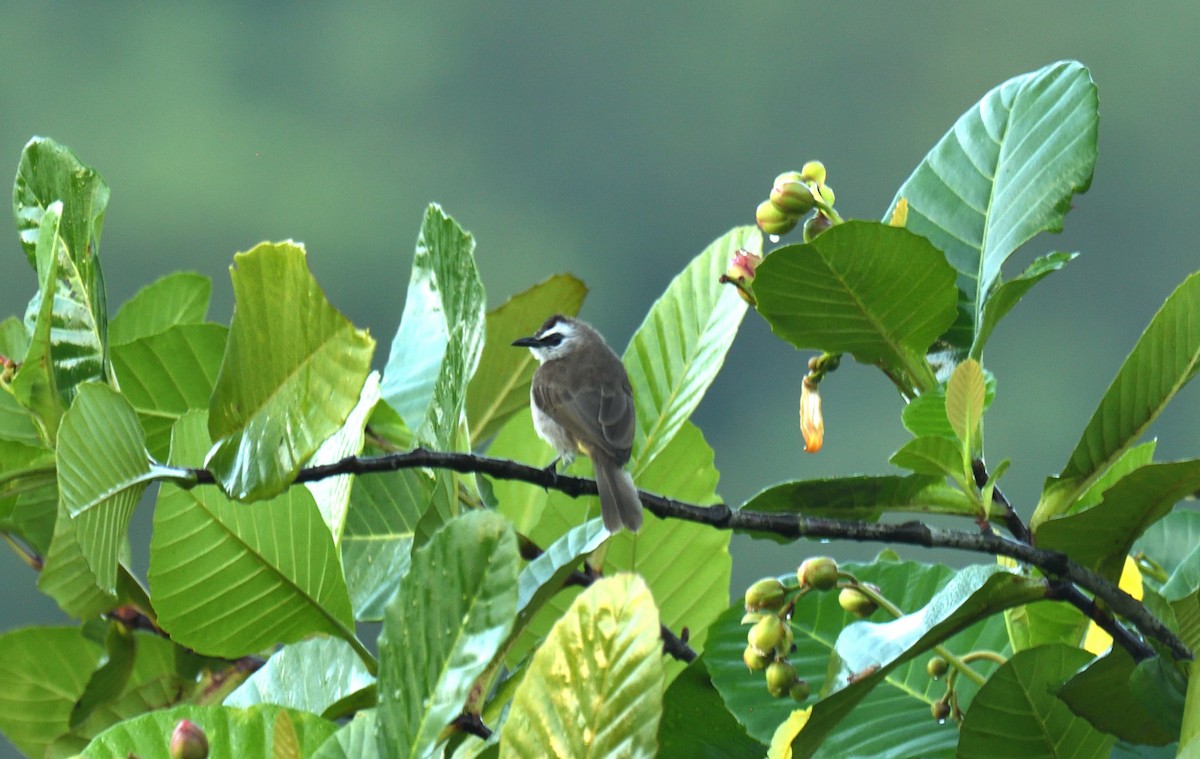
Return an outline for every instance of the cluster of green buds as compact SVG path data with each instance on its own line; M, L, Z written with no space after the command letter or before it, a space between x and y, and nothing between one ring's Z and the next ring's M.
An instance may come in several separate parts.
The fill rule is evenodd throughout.
M768 199L759 204L756 210L756 221L763 232L776 239L794 229L805 216L815 210L815 214L804 223L804 241L810 242L841 219L833 209L835 198L834 192L826 183L826 169L820 161L809 161L798 171L785 172L776 177Z
M939 723L943 723L950 719L961 721L963 714L959 706L957 691L955 687L956 677L961 673L974 678L981 677L973 671L972 665L980 661L987 661L999 666L1005 664L1006 658L991 650L977 650L957 657L939 645L936 650L942 652L931 657L926 664L926 672L933 681L945 680L946 690L942 697L932 703L930 709L932 718ZM955 659L953 668L947 657Z
M746 614L742 623L753 623L747 637L748 643L743 655L744 662L751 671L763 671L768 692L776 698L787 696L798 702L804 702L812 692L806 681L798 677L796 669L787 659L793 646L794 638L789 622L792 606L787 600L788 593L782 582L774 578L764 578L751 586L745 593Z

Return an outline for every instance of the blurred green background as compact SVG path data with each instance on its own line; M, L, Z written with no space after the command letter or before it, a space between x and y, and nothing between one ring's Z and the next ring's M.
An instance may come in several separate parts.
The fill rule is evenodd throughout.
M1079 250L1080 259L1038 286L996 333L985 358L1000 387L986 425L989 459L1014 462L1002 486L1027 516L1045 477L1060 470L1101 394L1149 318L1180 279L1200 266L1188 225L1196 220L1199 6L1194 3L652 4L332 4L289 11L280 4L195 3L179 6L60 2L0 5L0 165L14 173L23 144L35 133L62 141L103 174L113 190L101 249L112 310L161 274L191 268L215 279L213 320L229 321L231 255L262 240L300 239L332 303L379 339L381 364L397 324L419 221L426 202L438 201L477 237L479 265L493 305L555 272L572 271L592 288L583 313L621 350L658 294L687 260L731 226L750 222L774 175L814 157L825 161L843 216L880 218L897 187L959 114L1000 81L1059 59L1077 58L1090 67L1101 95L1100 157L1091 191L1077 199L1063 235L1037 237L1010 262L1007 274L1049 250ZM695 416L716 452L723 498L737 504L768 484L785 479L888 471L887 456L907 438L899 423L900 400L878 372L848 362L824 385L826 448L817 456L802 455L795 410L807 356L776 340L751 312L722 374ZM0 552L2 628L64 619L35 589L35 575L9 552ZM1196 392L1189 389L1154 428L1162 460L1200 455ZM776 546L735 538L735 585L793 568L812 546ZM22 313L36 282L11 228L0 247L0 316ZM839 555L870 556L880 546L821 548ZM901 549L910 559L932 558L920 549Z

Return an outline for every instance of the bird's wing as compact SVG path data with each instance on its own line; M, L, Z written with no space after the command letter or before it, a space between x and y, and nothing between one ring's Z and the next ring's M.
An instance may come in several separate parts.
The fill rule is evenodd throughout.
M635 411L631 391L626 380L621 387L601 388L592 385L570 388L560 381L542 382L533 391L534 402L561 425L567 428L587 452L598 449L620 465L629 459L634 437Z

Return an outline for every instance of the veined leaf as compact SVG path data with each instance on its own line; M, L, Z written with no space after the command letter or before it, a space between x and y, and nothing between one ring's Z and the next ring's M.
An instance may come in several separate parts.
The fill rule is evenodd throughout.
M29 338L21 367L14 377L11 386L14 398L36 418L42 437L49 446L54 444L65 405L59 393L52 349L52 328L55 298L40 298L37 313L27 312ZM38 266L39 293L52 293L58 278L59 261L66 257L59 232L62 208L61 203L51 203L40 216L40 226L36 239L35 253Z
M1200 461L1187 461L1146 465L1133 471L1117 482L1105 492L1100 503L1089 509L1041 523L1036 532L1037 546L1066 553L1076 561L1098 572L1114 582L1118 579L1126 556L1137 538L1152 524L1167 514L1176 503L1200 489Z
M208 309L212 288L210 278L194 272L177 272L161 278L143 288L124 304L111 321L108 334L110 345L115 346L162 333L175 326L199 324L203 323Z
M15 360L25 356L29 345L29 338L24 325L16 316L10 316L0 321L0 356Z
M979 430L982 419L986 393L984 376L981 365L975 360L969 358L957 365L946 385L946 405L947 417L958 439L962 442L967 453L971 455L980 447Z
M166 483L161 488L154 514L154 530L150 548L149 580L160 625L171 634L173 640L206 655L234 657L279 643L292 643L314 633L328 633L361 647L354 635L350 601L334 542L308 490L294 486L270 501L248 504L232 502L214 487L195 487L187 491ZM172 440L172 463L177 466L195 466L208 446L204 413L189 410L177 423Z
M465 404L468 384L477 367L484 344L486 296L474 262L474 239L437 205L430 205L426 211L413 260L412 271L400 326L393 341L382 384L383 398L399 413L418 440L441 450L451 450Z
M209 432L215 443L206 463L226 491L239 500L256 500L280 494L322 442L341 427L356 404L370 369L374 343L367 332L358 329L330 305L306 266L304 247L287 242L278 244L263 243L248 252L236 254L231 270L236 306L223 360L210 403Z
M38 589L56 601L62 610L69 615L82 619L89 619L116 606L118 602L116 592L103 589L97 574L85 557L80 545L76 523L60 500L57 504L56 518L53 525L53 532L43 569L38 578Z
M312 759L376 759L388 755L380 753L376 741L377 727L376 710L360 710L351 721L343 726L321 746L319 750L312 755Z
M372 411L380 401L380 377L378 372L371 372L362 389L359 400L340 429L324 441L309 460L306 466L314 466L334 464L347 457L358 455L363 451L365 440L365 426ZM310 491L336 543L340 543L346 521L353 481L350 475L339 475L305 483L305 487Z
M514 348L511 344L515 339L532 335L549 316L556 314L576 316L587 292L583 283L569 274L560 273L511 298L486 316L486 338L477 369L468 386L466 412L473 448L494 436L509 418L529 405L529 386L537 364L529 350Z
M637 416L633 454L629 467L636 477L666 446L697 406L718 372L739 328L747 306L734 288L718 281L734 252L741 248L761 253L761 236L755 227L737 227L713 242L676 277L653 306L633 337L623 357L633 390Z
M473 511L450 522L423 547L413 553L411 567L386 611L380 643L378 746L382 755L400 757L427 756L434 753L444 729L461 711L476 677L484 670L507 637L516 611L518 554L515 535L505 519L489 511Z
M703 659L699 659L690 664L670 685L663 699L663 712L659 733L659 757L743 757L760 755L763 749L762 745L750 737L731 715L711 681Z
M109 593L116 592L119 551L126 538L126 531L135 506L153 476L143 434L135 412L125 399L106 385L87 383L79 387L77 400L64 416L56 453L60 499L74 525L79 546L101 589Z
M1005 260L1019 247L1041 231L1060 231L1072 196L1089 188L1097 153L1098 93L1087 69L1075 61L1063 61L1013 78L988 92L976 105L964 113L898 190L885 219L901 199L908 201L907 229L932 241L957 271L975 327L975 342L985 336L983 311Z
M69 722L75 702L83 693L91 675L103 653L102 647L84 637L79 627L29 627L0 634L0 730L10 742L27 756L43 756L48 745L69 730Z
M360 658L345 641L333 638L315 638L288 645L275 652L263 667L255 672L223 701L225 706L246 707L261 703L269 703L321 715L328 707L342 698L374 683L374 678L369 674Z
M212 757L307 757L317 751L337 730L336 724L305 712L291 710L263 703L246 709L217 706L180 706L172 709L155 711L121 722L97 736L81 754L82 759L108 759L132 755L149 759L167 759L166 740L179 720L188 719L206 733Z
M529 670L514 697L512 709L501 733L500 756L504 758L550 755L580 757L654 757L657 752L657 731L662 712L664 677L658 614L652 596L644 581L636 575L625 574L599 580L578 597L533 657Z
M555 459L557 452L537 435L533 426L532 415L527 402L525 408L515 413L495 437L488 449L489 455L537 466L544 466ZM499 479L493 482L492 489L497 502L497 510L510 519L518 533L532 535L541 524L546 507L552 501L550 492L518 481ZM563 529L541 532L542 539L555 539L563 533ZM580 520L569 520L572 525Z
M214 324L190 324L171 327L161 332L121 343L114 343L111 349L112 366L122 393L135 409L146 435L146 447L157 460L166 460L169 454L171 429L181 415L190 409L207 409L210 400L226 344L228 328Z
M1060 757L1108 757L1115 738L1095 730L1081 717L1076 716L1054 693L1061 684L1091 659L1091 654L1076 648L1058 645L1046 646L1017 653L986 682L968 710L962 724L958 756L967 759L1012 755L1017 749L1013 744L1013 736L1021 736L1019 756L1052 759Z
M907 469L919 474L938 477L950 476L960 483L964 480L963 461L963 452L961 446L953 440L939 436L924 436L915 438L909 441L888 460L893 465Z
M1166 745L1179 739L1178 714L1173 715L1175 723L1173 731L1167 727L1168 718L1136 696L1130 683L1137 665L1127 651L1116 645L1102 658L1097 659L1072 677L1056 692L1057 697L1075 714L1086 719L1092 725L1123 740L1139 744Z
M851 221L835 226L810 243L782 247L769 254L757 270L754 288L760 314L766 319L775 334L798 348L850 354L861 363L905 373L922 392L935 386L933 374L924 358L926 351L953 322L958 309L955 274L942 253L927 240L907 230L875 222Z
M946 390L944 385L939 385L912 399L902 410L902 423L915 437L938 436L953 440L957 439L946 412ZM996 392L996 379L990 372L984 370L985 385L984 410L988 408L994 399Z
M1067 465L1057 477L1048 480L1030 525L1036 530L1040 524L1069 510L1077 498L1140 437L1169 401L1194 375L1200 363L1200 274L1192 274L1172 293L1151 321L1113 380L1089 422Z

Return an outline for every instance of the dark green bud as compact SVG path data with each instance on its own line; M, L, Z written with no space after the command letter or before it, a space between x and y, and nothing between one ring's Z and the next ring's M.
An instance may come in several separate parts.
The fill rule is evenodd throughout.
M746 590L744 599L746 611L757 611L764 610L777 611L782 608L785 598L786 590L782 583L777 578L765 578L756 582Z
M800 217L787 214L776 207L770 200L765 200L756 208L756 220L759 227L766 234L779 236L791 231L798 223Z
M812 209L814 200L811 190L803 182L793 181L774 185L770 195L770 201L776 208L790 215L801 216Z
M797 679L797 674L793 665L784 661L775 661L767 667L765 676L768 692L773 696L779 698L788 694L790 689Z
M755 624L747 635L748 644L761 651L768 652L774 649L780 642L784 636L784 626L779 617L773 614L764 617Z
M836 561L829 557L814 557L804 560L797 571L797 578L802 586L807 586L818 591L826 591L835 587L838 579L838 567Z

